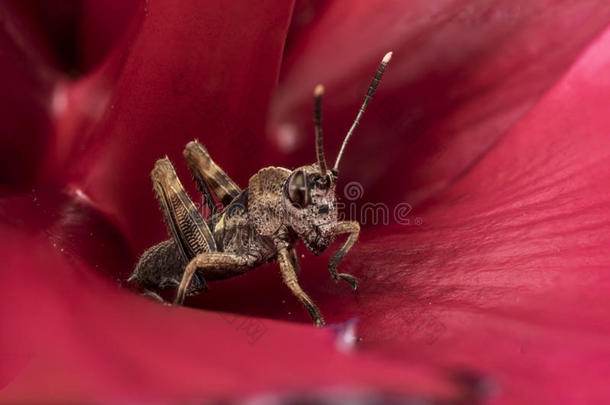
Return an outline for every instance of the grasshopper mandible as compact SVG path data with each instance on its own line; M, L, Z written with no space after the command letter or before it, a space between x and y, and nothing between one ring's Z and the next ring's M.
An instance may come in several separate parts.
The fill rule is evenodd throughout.
M186 295L196 294L207 287L206 282L238 276L264 263L277 260L285 284L307 309L316 326L323 326L324 322L321 312L300 286L298 280L299 263L295 251L295 245L300 238L312 253L318 255L332 243L337 235L348 234L347 240L330 261L328 269L335 282L342 278L356 291L358 283L353 275L337 272L337 266L357 240L361 226L355 221L339 221L336 208L336 186L339 164L347 144L374 94L393 53L389 52L383 58L369 87L359 111L344 140L332 170L327 165L323 148L321 120L321 106L324 89L320 84L314 89L314 119L317 162L291 171L280 167L267 167L260 170L249 179L248 187L242 190L211 158L205 148L196 140L188 143L183 154L211 213L208 219L204 219L185 191L168 157L157 161L151 174L154 189L172 238L145 250L128 281L136 281L142 286L155 288L178 287L174 303L181 306ZM219 212L211 194L213 193L224 208Z

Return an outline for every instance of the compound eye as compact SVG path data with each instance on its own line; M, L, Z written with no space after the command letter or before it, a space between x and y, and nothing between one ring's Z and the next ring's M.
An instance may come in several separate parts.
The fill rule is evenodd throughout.
M306 177L304 171L298 171L291 175L288 184L288 195L291 202L297 207L304 208L308 203L309 198L308 194L308 190L306 184Z

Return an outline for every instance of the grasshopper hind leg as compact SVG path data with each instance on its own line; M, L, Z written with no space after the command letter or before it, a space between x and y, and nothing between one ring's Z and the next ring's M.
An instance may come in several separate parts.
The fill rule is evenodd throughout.
M142 257L136 269L141 278L154 284L159 288L171 287L176 288L180 285L186 265L197 255L204 252L214 252L217 248L213 235L207 224L184 189L169 159L165 158L157 161L151 175L153 187L172 238L148 250ZM184 289L184 295L191 295L205 288L205 282L200 274L196 274ZM142 269L139 273L138 268Z
M203 145L196 140L188 143L183 151L183 155L191 172L202 193L206 198L210 198L210 192L214 193L219 200L225 207L229 205L233 199L239 195L242 191L239 187L212 159ZM211 190L207 187L211 186Z

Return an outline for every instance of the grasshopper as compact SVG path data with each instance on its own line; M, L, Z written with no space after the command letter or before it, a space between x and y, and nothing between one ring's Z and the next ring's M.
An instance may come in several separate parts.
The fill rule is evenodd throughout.
M205 220L184 189L168 157L157 161L151 173L153 187L172 238L150 248L143 253L128 281L134 281L147 288L160 289L170 287L177 288L174 305L182 305L185 297L207 289L207 282L238 276L262 264L276 260L279 265L284 283L306 308L317 327L324 326L324 319L319 309L298 283L299 262L294 248L300 238L312 253L318 255L332 243L337 235L348 234L345 243L331 259L328 268L333 281L344 280L356 291L358 285L355 276L337 271L337 266L358 239L360 224L355 221L338 221L336 205L336 188L339 164L347 144L372 98L392 55L390 51L383 58L371 82L359 111L344 139L333 168L329 169L324 155L321 115L321 108L324 89L320 84L314 89L314 121L317 162L294 170L278 167L267 167L260 170L249 179L248 187L242 190L212 159L205 148L197 140L187 143L183 154L210 211L209 217ZM160 298L157 294L149 291L149 295ZM214 201L214 195L218 201L221 208Z

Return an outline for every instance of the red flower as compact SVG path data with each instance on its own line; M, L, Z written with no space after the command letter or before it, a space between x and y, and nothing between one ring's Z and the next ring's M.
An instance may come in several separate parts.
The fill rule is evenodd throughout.
M1 157L0 252L3 258L0 351L0 399L4 402L175 402L302 395L374 401L381 395L449 402L534 403L601 403L607 398L606 381L610 371L608 305L610 254L610 192L610 116L606 111L610 93L610 3L531 1L526 4L509 1L368 1L299 2L294 9L289 1L178 2L65 0L49 9L27 0L0 4ZM388 49L396 52L382 84L342 163L340 188L357 180L361 199L343 196L347 214L361 215L366 203L383 203L392 215L389 225L366 223L360 240L342 266L361 279L361 290L355 296L346 285L334 285L325 268L330 253L302 260L302 283L331 324L358 319L356 330L361 339L349 353L342 351L335 331L311 328L307 314L282 284L274 263L237 278L211 284L209 291L187 302L198 309L164 307L121 288L139 253L167 236L147 175L156 159L169 154L183 180L189 178L180 154L185 143L198 137L221 166L241 185L262 166L279 165L294 167L315 160L311 119L311 92L318 81L326 85L324 120L327 153L331 159L355 113L376 64ZM408 215L397 220L396 207L406 208Z

